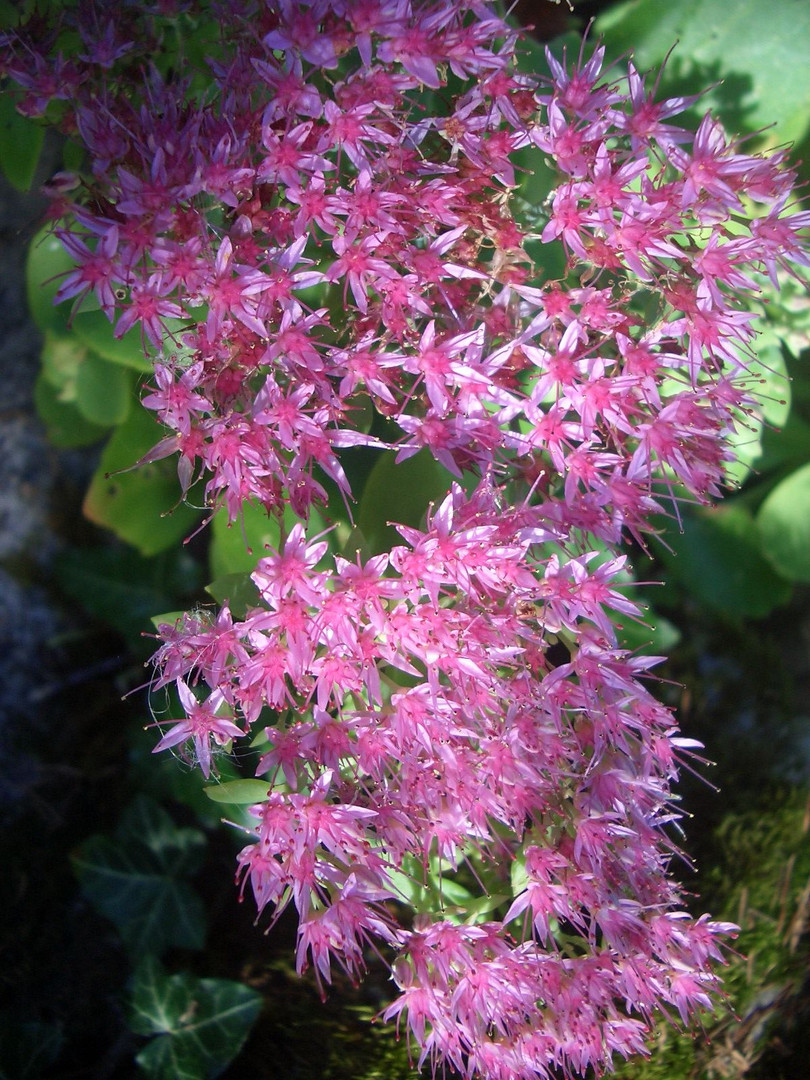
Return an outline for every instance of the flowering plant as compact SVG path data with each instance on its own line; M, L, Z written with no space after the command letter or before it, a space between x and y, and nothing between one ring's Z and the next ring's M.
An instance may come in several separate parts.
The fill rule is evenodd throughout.
M549 54L549 76L537 82L517 67L518 35L487 0L342 0L233 0L210 8L228 30L201 80L151 64L159 9L66 24L85 50L67 59L22 30L6 39L4 70L25 91L17 107L29 116L56 111L59 124L86 148L88 168L52 181L54 231L72 260L54 299L103 311L118 338L137 332L155 375L142 401L167 430L142 463L176 457L180 486L235 526L259 508L271 539L246 579L216 582L217 612L200 609L160 624L153 689L174 688L179 709L155 749L176 748L215 781L219 754L258 748L257 779L228 783L227 799L249 805L249 841L238 856L238 879L272 921L291 905L298 914L297 964L328 984L335 964L359 979L373 951L382 954L400 994L382 1014L407 1029L418 1060L483 1078L576 1075L645 1049L645 1033L658 1010L684 1021L712 1000L722 940L734 927L687 914L672 876L673 781L680 761L697 750L643 682L656 659L622 648L616 623L644 616L627 591L627 542L644 543L655 515L722 495L733 433L756 406L747 372L755 352L751 294L806 265L808 214L795 209L785 154L749 155L708 115L694 135L672 122L693 99L656 100L639 71L603 72L603 49L563 64ZM357 487L418 484L419 513L390 527ZM552 178L544 206L522 200L513 154L530 147ZM557 252L560 274L540 279Z

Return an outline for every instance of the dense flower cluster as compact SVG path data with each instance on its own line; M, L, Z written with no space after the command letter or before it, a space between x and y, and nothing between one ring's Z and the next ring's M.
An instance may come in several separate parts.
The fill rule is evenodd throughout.
M76 262L57 299L94 295L121 335L137 324L155 355L155 383L143 401L169 430L151 458L177 453L183 490L202 476L207 503L237 519L247 499L279 517L288 506L302 519L255 567L256 602L244 612L192 613L162 632L155 685L175 685L184 711L157 747L187 746L208 778L214 751L259 732L267 797L252 809L256 832L239 857L239 876L262 910L298 909L298 964L329 982L333 962L358 977L372 947L383 947L401 994L384 1015L403 1020L425 1059L489 1080L578 1074L639 1050L656 1009L687 1017L710 1000L723 925L686 915L667 870L675 849L666 832L678 756L692 747L640 680L654 662L618 648L613 619L640 616L622 591L621 539L641 535L668 498L719 496L730 434L750 404L745 373L755 336L747 304L759 277L809 264L803 238L810 216L790 209L793 176L779 155L749 156L708 116L694 136L669 122L692 101L655 101L632 63L624 80L602 74L602 50L568 67L553 60L543 86L516 68L516 36L486 0L235 1L212 8L228 25L227 52L210 61L210 88L203 93L146 65L145 27L99 18L77 59L49 58L22 34L7 40L4 70L26 90L20 106L31 115L65 99L63 122L86 145L93 173L88 196L67 177L55 206L56 230ZM389 551L362 560L304 532L312 504L353 498L340 449L370 446L405 459L426 448L450 473L447 497ZM545 209L522 206L512 154L530 147L557 171ZM567 266L563 279L540 283L544 246L563 245Z

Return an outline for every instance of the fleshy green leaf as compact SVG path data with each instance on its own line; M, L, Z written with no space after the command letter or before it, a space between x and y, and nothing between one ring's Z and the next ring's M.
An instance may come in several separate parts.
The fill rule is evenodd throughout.
M260 803L266 800L270 785L265 781L247 778L208 786L203 789L208 798L217 803L224 803L234 805L250 805Z
M756 524L750 514L741 505L727 505L716 508L699 510L685 517L683 533L667 533L666 540L673 550L675 555L665 554L664 558L672 574L702 603L733 617L763 617L778 606L788 602L792 591L790 583L777 573L764 555Z
M810 582L810 464L806 464L780 482L768 496L760 508L757 519L765 556L780 574L793 581Z
M22 116L16 111L12 95L7 92L0 94L0 165L7 180L18 190L23 192L28 191L33 182L44 139L44 126Z
M61 401L76 402L76 384L80 367L89 354L87 348L72 335L64 335L49 329L44 331L44 341L41 355L42 371L49 384L58 390Z
M153 612L167 609L169 604L175 603L200 587L199 566L183 551L171 551L149 560L128 546L117 546L68 548L57 556L55 567L62 590L94 616L119 630L135 652L152 651L152 643L145 641L142 635L153 629Z
M278 550L281 534L278 519L269 515L264 508L245 502L236 523L229 524L225 508L220 509L211 522L212 539L209 555L210 572L215 581L223 578L249 574L254 570L259 559L265 555L268 547ZM305 534L309 537L322 533L327 527L323 517L314 506L310 512ZM288 504L282 516L283 529L288 534L300 520Z
M101 309L93 311L81 311L75 316L71 325L76 337L98 355L111 363L141 371L151 371L153 350L149 351L145 350L140 327L135 325L120 338L115 338L113 325Z
M259 591L251 579L249 574L228 574L206 586L205 591L221 605L227 603L235 617L242 618L250 608L259 606L260 596Z
M33 320L40 330L53 330L62 334L70 334L68 324L72 303L69 299L55 307L52 301L60 286L63 274L75 268L75 262L49 227L44 227L31 239L26 264L26 282L28 306Z
M370 473L361 498L357 518L357 524L370 551L379 553L402 541L401 535L388 522L394 522L415 527L421 523L431 501L440 501L450 488L454 479L451 473L434 459L426 449L396 465L394 454L389 452L382 454Z
M44 373L40 372L34 388L34 399L37 413L47 428L48 438L53 445L60 448L69 448L90 445L102 439L109 429L88 421L78 410L75 404L63 401L58 391L48 380Z
M205 940L205 915L202 901L186 879L200 867L206 840L200 830L176 827L166 813L148 799L140 798L120 823L113 838L101 835L91 836L71 858L85 894L93 905L116 925L127 948L133 955L152 953L158 955L170 946L194 949L202 948Z
M86 419L101 425L117 425L126 419L134 398L132 381L127 371L121 367L110 363L90 353L79 366L76 378L76 403L79 410Z
M224 508L215 515L212 524L212 540L209 555L210 570L214 579L221 579L228 575L249 574L255 567L258 560L265 552L267 545L277 548L280 536L280 527L277 519L269 516L264 508L244 503L239 520L229 526L227 513Z
M218 1076L239 1052L259 1014L262 1002L261 994L239 983L220 979L201 979L187 973L167 975L153 958L147 958L136 971L131 1002L130 1025L136 1033L154 1037L135 1060L152 1080L205 1080Z
M759 403L759 415L742 415L738 417L736 429L728 441L735 458L726 469L728 480L737 486L741 485L761 458L763 453L762 436L765 425L771 428L781 428L787 421L790 414L791 400L790 383L779 339L774 330L767 326L757 343L757 358L748 363L748 372L750 391Z
M161 430L149 413L141 408L136 408L113 434L104 451L84 501L84 512L91 521L110 529L147 556L166 549L194 530L199 514L180 500L180 491L174 459L166 459L132 468L160 440Z
M630 651L650 655L664 655L677 645L681 638L681 632L672 622L653 612L648 611L645 622L639 623L624 615L621 620L621 624L617 626L617 634L621 647Z
M663 5L660 0L631 0L608 9L596 22L596 35L603 38L612 58L632 50L637 66L643 71L659 65L676 44L661 82L661 95L697 93L712 87L698 103L699 112L716 111L733 132L754 132L778 122L778 128L767 137L772 143L800 142L810 127L810 65L806 64L810 48L810 6L803 0L734 0L673 0Z

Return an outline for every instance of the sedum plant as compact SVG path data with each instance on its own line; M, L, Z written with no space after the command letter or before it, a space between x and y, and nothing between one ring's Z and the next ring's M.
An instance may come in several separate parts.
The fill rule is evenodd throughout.
M174 459L183 496L201 501L206 517L263 536L246 573L225 575L210 587L217 604L160 621L151 689L172 691L155 751L173 750L200 767L215 799L247 807L236 877L270 925L289 907L298 913L296 965L328 985L336 965L358 980L375 954L388 966L397 995L381 1013L407 1034L415 1062L489 1080L583 1075L640 1052L658 1015L684 1025L716 997L716 967L734 925L688 914L670 868L678 853L674 784L680 764L699 750L648 687L655 659L623 645L623 626L643 622L624 552L651 532L653 516L721 496L733 458L732 437L755 410L755 297L807 265L808 214L799 210L784 153L750 154L708 114L693 134L675 121L695 99L658 100L639 70L603 71L603 49L563 62L549 54L547 75L525 72L518 33L487 0L373 0L165 3L128 6L113 20L103 4L61 5L44 28L36 16L4 38L2 69L19 87L18 110L56 124L85 154L76 168L51 180L53 231L70 258L54 297L71 303L76 327L93 307L108 319L114 341L137 333L154 374L141 399L163 428L141 465ZM224 754L252 764L254 776L216 786ZM516 152L535 171L530 185L515 164Z

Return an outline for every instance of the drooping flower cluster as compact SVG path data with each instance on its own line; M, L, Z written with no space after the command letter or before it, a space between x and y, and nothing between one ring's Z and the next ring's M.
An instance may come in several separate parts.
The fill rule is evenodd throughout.
M486 0L235 1L210 8L228 26L203 91L146 65L158 14L82 27L86 50L78 59L46 58L21 34L9 40L4 69L26 90L23 109L36 114L57 97L75 102L62 121L88 148L92 197L59 196L57 231L76 262L57 298L95 296L120 335L137 324L155 355L155 384L143 401L170 431L151 457L177 453L183 489L202 476L207 503L237 518L247 499L279 517L287 507L302 519L253 571L256 601L244 611L196 612L162 631L155 686L176 685L183 712L157 747L187 746L209 778L213 751L258 733L267 797L253 808L255 835L239 857L239 877L262 911L298 910L298 962L329 982L333 962L359 977L372 947L384 949L401 995L385 1013L405 1023L424 1060L489 1080L578 1074L643 1049L644 1033L658 1008L687 1017L710 999L724 926L686 915L669 876L671 793L678 757L691 746L640 680L653 663L619 648L612 619L640 616L619 587L625 562L615 549L629 533L640 537L669 494L703 499L721 494L729 434L749 402L744 371L755 340L747 304L760 276L809 264L803 238L810 216L790 210L793 177L780 156L748 156L707 116L694 136L670 123L691 101L655 102L631 63L626 80L602 74L602 50L568 68L553 61L542 87L516 67L517 37ZM426 448L448 472L448 496L390 550L364 559L307 537L303 524L313 503L350 504L352 493L340 450L361 445L407 458ZM557 172L546 208L524 206L512 154L528 147ZM563 245L567 267L561 280L541 282L545 249Z

